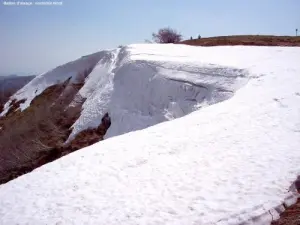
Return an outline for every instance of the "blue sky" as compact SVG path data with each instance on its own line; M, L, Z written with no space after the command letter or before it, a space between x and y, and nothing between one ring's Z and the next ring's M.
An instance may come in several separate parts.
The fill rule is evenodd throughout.
M119 45L144 42L145 39L150 39L151 33L161 27L169 26L178 30L186 37L201 35L202 37L224 35L249 34L295 35L295 29L300 27L300 0L184 0L71 0L63 0L63 6L4 6L1 0L0 11L0 74L7 73L40 73L45 72L59 65L75 59L83 55L95 52L102 49L113 48Z

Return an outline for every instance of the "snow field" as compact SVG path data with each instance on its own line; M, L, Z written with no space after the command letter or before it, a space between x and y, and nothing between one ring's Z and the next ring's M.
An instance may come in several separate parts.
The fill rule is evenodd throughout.
M276 218L283 209L281 205L285 202L289 205L295 202L297 196L291 186L300 173L300 98L299 94L300 80L300 48L266 47L214 47L208 48L166 45L131 45L125 50L117 50L123 57L122 61L112 57L109 62L116 60L115 66L107 65L106 80L113 81L113 85L109 87L108 103L92 88L89 96L94 97L94 101L104 101L112 117L112 126L108 133L108 139L73 153L37 169L6 184L0 186L0 224L108 224L112 225L161 224L168 225L215 224L219 225L238 224L270 224L271 220ZM119 136L111 137L124 131L143 128L158 120L164 116L174 118L182 115L184 110L190 114L180 118ZM192 112L193 104L188 104L190 98L196 99L195 106L202 109ZM166 104L168 94L173 97L175 103ZM82 115L89 115L85 105ZM154 106L149 109L150 100ZM211 106L205 108L204 102ZM183 79L185 84L181 86Z

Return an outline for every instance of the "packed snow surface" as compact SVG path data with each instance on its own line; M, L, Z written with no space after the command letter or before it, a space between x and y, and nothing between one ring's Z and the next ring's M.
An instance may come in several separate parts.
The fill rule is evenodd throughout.
M26 109L32 100L49 86L64 82L69 79L73 83L87 76L83 86L70 105L71 106L85 98L80 117L72 126L72 132L69 138L70 141L82 130L99 126L104 115L108 112L112 122L111 126L106 134L105 138L111 137L151 126L161 122L181 117L203 107L231 98L235 91L245 84L249 78L247 70L241 69L231 66L211 63L205 59L209 52L205 49L179 45L131 45L126 47L95 53L58 67L36 78L12 97L5 107L3 115L7 112L13 99L26 99L25 103L21 104L21 110Z
M81 115L74 125L70 139L72 139L79 131L92 127L97 127L101 122L102 117L108 112L111 118L112 124L105 136L106 138L145 128L158 123L183 116L195 110L230 98L236 90L245 84L249 78L246 70L240 69L226 65L212 64L205 60L206 54L210 52L208 50L191 47L178 45L129 45L131 46L115 50L101 59L93 71L89 76L84 86L79 93L80 96L86 98Z
M157 224L171 225L212 224L269 224L272 219L278 218L278 212L282 211L281 203L292 204L296 198L291 185L300 172L300 48L270 47L193 47L177 45L133 45L124 50L120 49L111 52L104 64L98 64L93 71L106 71L108 80L113 79L113 85L109 86L107 82L102 82L109 87L108 98L113 99L119 96L120 110L125 108L122 102L124 95L134 96L133 91L149 91L142 79L156 79L149 71L154 68L158 75L158 79L183 80L187 83L200 84L211 90L221 89L229 91L231 95L215 99L219 103L204 107L178 119L159 124L146 129L111 138L71 154L35 170L8 183L0 186L0 224L104 224L116 225ZM165 90L160 82L149 83L157 105L155 84L158 86L158 93L171 92L170 84L166 82ZM130 102L126 103L135 105L140 110L145 106L135 98ZM126 120L121 125L129 125L135 118L127 118L132 112L124 113ZM87 89L82 93L96 95L93 88ZM182 109L179 94L175 102ZM128 92L116 88L124 84ZM219 92L209 91L207 97L214 93L220 97ZM234 76L227 83L223 79ZM128 59L125 54L125 50L130 52ZM118 106L114 103L108 110ZM126 57L120 60L122 53ZM241 82L235 82L242 76ZM178 94L176 89L172 96ZM125 76L132 79L125 80Z

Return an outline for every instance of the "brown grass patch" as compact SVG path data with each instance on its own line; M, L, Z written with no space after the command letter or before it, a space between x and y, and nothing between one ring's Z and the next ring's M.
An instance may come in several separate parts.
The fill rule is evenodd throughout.
M299 197L297 203L287 208L280 216L279 220L275 221L272 222L271 225L300 225L300 199ZM297 179L295 182L295 187L298 193L300 193L300 177L299 175Z
M237 45L260 46L300 46L300 37L287 36L255 35L240 35L236 36L226 36L212 37L189 40L182 41L181 44L184 44L196 46L216 46L233 45Z
M68 144L67 148L73 149L76 150L80 148L86 147L91 145L102 140L103 140L103 138L111 124L110 118L107 112L103 117L102 120L101 124L96 128L90 128L82 131Z
M273 221L271 225L300 225L300 199L298 199L297 203L293 205L290 207L280 215L280 219L276 221Z
M110 120L108 114L104 117L103 122L98 128L82 131L70 144L64 145L71 132L70 128L80 115L82 105L86 99L82 99L71 107L70 104L74 99L84 82L80 82L75 84L68 79L64 83L51 86L45 90L30 103L30 106L23 111L17 110L19 106L24 100L20 101L12 100L11 107L5 117L0 118L0 184L7 182L44 164L50 162L74 151L103 139L106 131L110 125Z

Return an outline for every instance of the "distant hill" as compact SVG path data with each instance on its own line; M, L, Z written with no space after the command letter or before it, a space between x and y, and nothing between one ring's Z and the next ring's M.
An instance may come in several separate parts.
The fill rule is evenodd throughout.
M300 46L300 36L297 37L293 36L282 36L260 35L238 35L236 36L222 36L203 38L183 41L181 44L186 44L196 46L211 46L232 45L239 45L262 46Z
M24 76L10 75L8 76L0 76L0 111L3 106L8 100L10 96L11 96L17 91L25 85L35 77L34 75L30 76Z

